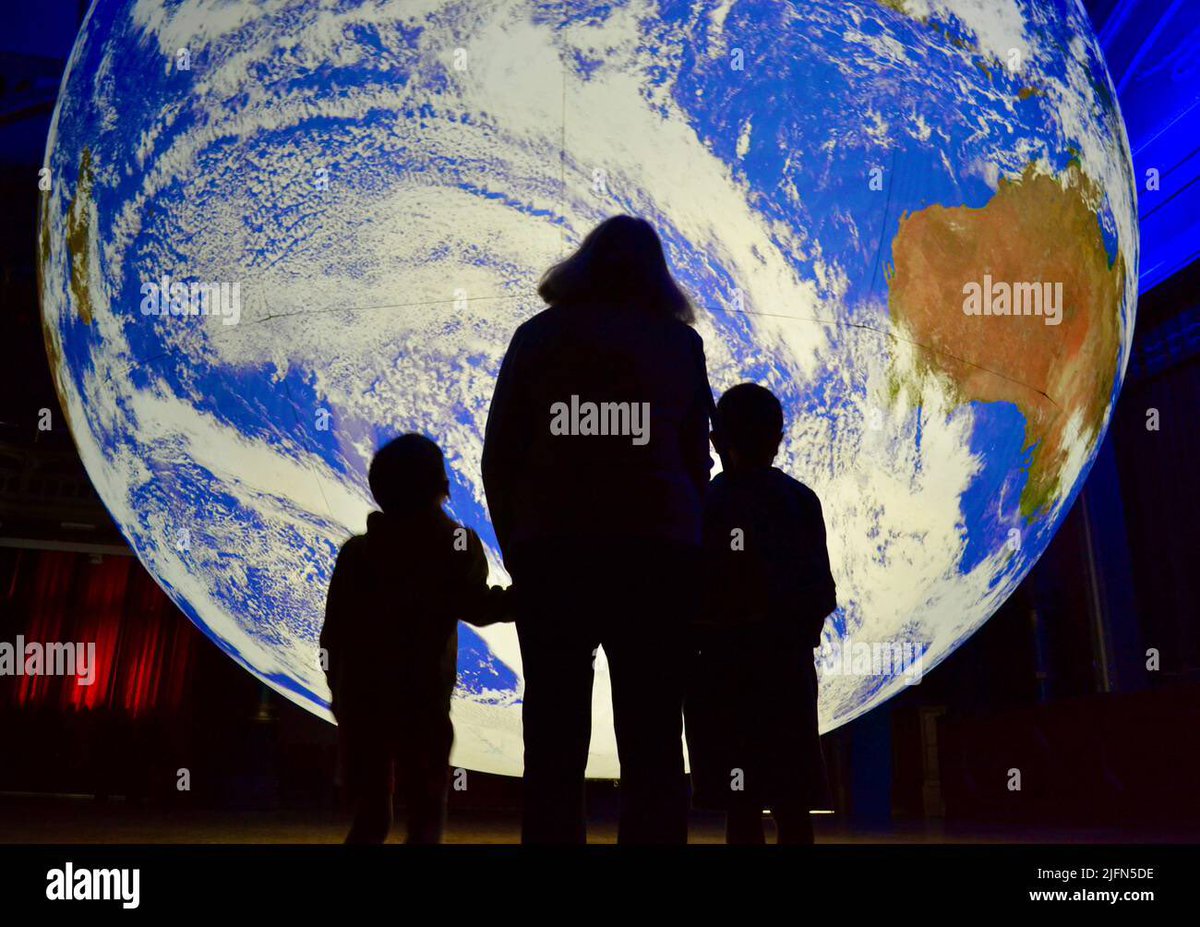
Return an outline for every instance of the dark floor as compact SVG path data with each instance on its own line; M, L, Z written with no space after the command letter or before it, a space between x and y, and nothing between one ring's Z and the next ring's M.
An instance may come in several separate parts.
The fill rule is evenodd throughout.
M344 815L312 811L230 811L188 810L135 804L118 799L100 803L90 796L42 796L0 793L0 843L231 844L242 843L289 844L340 843L348 825ZM926 844L931 843L1012 843L1145 844L1197 842L1196 828L1117 829L1113 828L1016 828L992 824L972 826L954 825L896 824L886 828L855 827L835 815L818 815L814 821L818 843ZM450 818L445 842L453 844L516 844L520 828L515 811L499 812L455 811ZM690 843L711 844L723 842L722 826L718 816L693 815ZM590 840L594 843L614 843L616 831L615 821L604 819L591 821Z

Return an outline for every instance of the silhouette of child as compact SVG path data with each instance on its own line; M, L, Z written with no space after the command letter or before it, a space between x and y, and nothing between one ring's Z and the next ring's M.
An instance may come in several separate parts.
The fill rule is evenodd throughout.
M392 821L393 766L407 805L408 843L438 843L443 831L453 730L449 706L456 679L458 619L481 625L507 619L507 590L487 586L488 566L481 541L473 531L454 522L442 508L450 491L442 453L434 442L418 434L404 434L384 446L371 461L368 478L371 491L381 510L369 514L366 534L352 537L340 549L330 584L321 639L338 727L345 782L355 815L346 843L382 843Z
M717 406L712 441L724 469L710 484L704 515L706 605L697 621L685 714L695 806L726 811L727 843L763 844L763 808L771 809L781 843L812 843L809 809L824 805L826 785L817 727L817 681L813 655L826 617L836 608L835 587L830 570L821 505L814 491L772 466L783 434L782 409L774 394L756 384L744 383L725 392Z

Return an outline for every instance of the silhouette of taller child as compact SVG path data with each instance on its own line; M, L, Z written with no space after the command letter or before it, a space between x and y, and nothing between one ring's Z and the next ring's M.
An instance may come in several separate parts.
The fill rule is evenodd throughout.
M583 786L589 752L593 667L597 648L602 645L609 664L623 797L618 840L629 843L685 843L688 805L681 744L681 711L685 666L685 631L696 597L702 503L710 468L708 434L711 400L701 339L691 327L692 306L670 275L658 235L645 220L616 215L592 230L575 253L546 272L538 291L549 307L517 328L504 358L489 413L482 464L486 495L497 537L518 594L517 621L525 681L523 709L525 788L522 840L533 843L580 843L586 840Z
M770 808L777 824L780 844L813 842L809 810L826 804L827 788L818 732L817 679L813 654L827 616L836 609L836 586L831 572L821 503L813 490L773 466L784 432L782 405L771 392L755 383L742 383L721 396L712 438L724 469L713 481L706 502L704 523L706 593L696 629L694 662L685 710L695 806L726 810L728 843L763 844L763 808Z

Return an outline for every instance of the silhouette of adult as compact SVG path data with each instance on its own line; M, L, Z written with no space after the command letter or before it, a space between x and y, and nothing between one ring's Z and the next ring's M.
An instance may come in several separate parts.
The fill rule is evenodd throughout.
M488 418L482 464L484 486L493 523L516 594L517 626L523 662L524 788L523 843L585 843L584 778L589 749L594 659L602 645L610 668L615 729L621 769L621 811L618 840L624 843L686 843L687 795L681 745L681 708L686 669L686 626L696 602L703 499L711 466L707 440L712 402L701 338L691 327L693 307L668 270L660 240L649 222L616 215L590 231L576 252L546 272L537 290L549 307L517 328L502 363Z

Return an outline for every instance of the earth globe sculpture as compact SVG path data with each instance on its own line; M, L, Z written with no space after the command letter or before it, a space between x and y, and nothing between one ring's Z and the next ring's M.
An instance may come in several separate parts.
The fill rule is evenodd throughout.
M1113 87L1085 13L1075 0L814 0L802 2L533 2L529 0L400 0L389 2L95 0L71 53L47 140L37 241L46 348L65 416L94 485L138 558L182 611L236 662L292 701L330 717L317 641L335 552L372 509L365 473L375 448L401 431L423 431L444 447L452 470L451 513L485 538L496 582L505 582L479 479L482 435L495 374L513 328L540 309L535 281L603 218L621 212L647 217L661 233L672 269L695 300L714 390L754 379L782 397L788 426L778 463L822 498L839 601L818 651L822 729L829 730L875 707L939 663L995 612L1039 558L1079 492L1109 421L1127 363L1135 319L1138 242L1131 158ZM475 770L520 774L522 670L514 627L461 628L453 762ZM617 774L605 661L598 656L590 776Z

